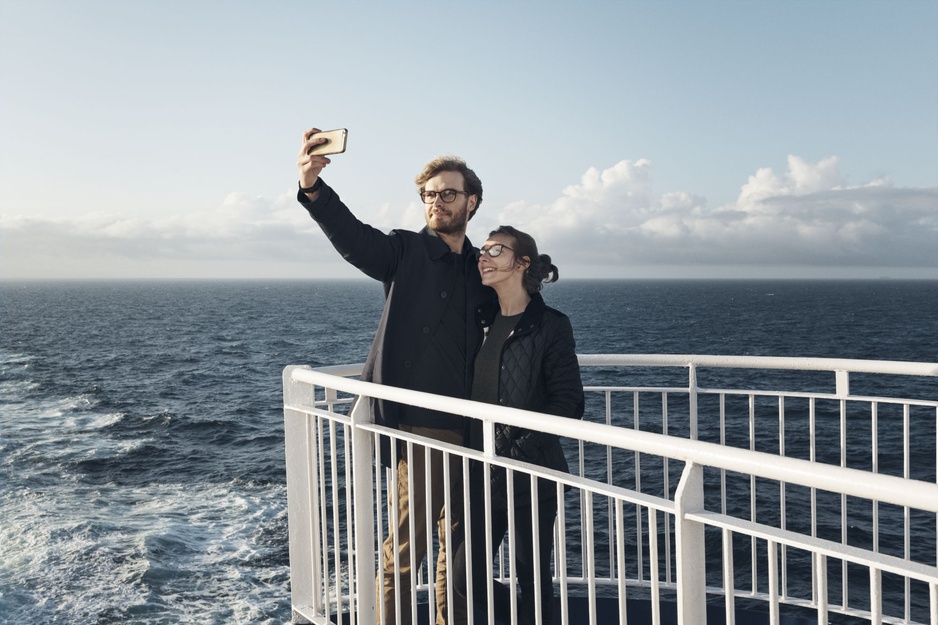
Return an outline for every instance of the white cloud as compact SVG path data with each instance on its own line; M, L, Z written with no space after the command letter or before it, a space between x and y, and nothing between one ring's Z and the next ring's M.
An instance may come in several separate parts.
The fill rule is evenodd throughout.
M549 205L532 205L521 202L507 206L497 219L528 231L538 239L541 251L573 266L593 264L603 267L646 265L782 266L831 266L936 268L938 261L938 188L897 189L887 180L880 179L850 187L834 156L813 163L790 155L787 172L778 175L770 169L759 169L742 187L736 202L709 210L704 199L685 192L654 193L651 164L646 160L620 162L607 170L589 169L578 184L565 188L563 195Z
M279 275L280 269L271 270L281 264L296 265L289 277L308 276L315 263L334 264L335 253L313 220L296 203L294 194L272 200L232 192L219 204L206 210L182 215L169 214L148 219L124 217L107 213L94 213L67 218L51 219L0 216L1 258L4 278L87 277L99 278L168 277L239 277L238 272L253 275Z
M591 168L549 204L514 202L497 211L482 211L470 224L470 234L475 241L499 224L512 224L532 234L568 275L647 275L643 268L658 266L666 276L669 270L722 277L735 268L743 275L754 276L782 267L794 268L793 278L809 268L814 272L833 267L916 268L925 275L938 275L938 188L897 188L886 178L850 186L835 156L812 162L790 155L785 173L760 168L742 185L736 202L710 209L703 198L684 191L655 192L652 165L648 160L622 161L607 169ZM232 192L217 205L194 213L157 215L149 219L99 213L56 219L0 216L3 277L167 277L191 275L202 277L301 277L313 275L359 276L338 255L290 192L274 200ZM423 207L414 201L401 209L384 203L358 213L383 231L423 222Z

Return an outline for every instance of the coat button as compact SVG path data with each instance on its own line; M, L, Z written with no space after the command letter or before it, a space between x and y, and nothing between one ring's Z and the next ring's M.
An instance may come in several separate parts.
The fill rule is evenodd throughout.
M422 328L422 332L425 334L430 334L431 330L430 326L425 326Z
M445 291L441 291L440 294L441 299L445 299L448 297L448 293L444 290Z
M403 364L404 368L407 369L411 368L412 364L413 363L409 360L405 360Z

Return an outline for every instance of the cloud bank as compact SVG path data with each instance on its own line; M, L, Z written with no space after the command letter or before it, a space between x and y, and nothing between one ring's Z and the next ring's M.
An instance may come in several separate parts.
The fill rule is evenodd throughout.
M771 271L784 266L796 278L809 269L822 278L826 269L869 269L890 275L901 269L911 277L938 277L938 188L897 188L886 178L849 186L835 156L812 162L790 155L786 173L760 168L742 185L736 202L708 209L705 198L682 191L656 192L649 160L622 161L607 169L591 168L549 205L514 202L496 210L487 209L470 222L470 233L476 242L498 224L512 224L535 235L542 252L549 253L567 274L583 277L640 277L652 273L658 277L782 277ZM2 277L8 278L347 277L359 275L345 265L290 193L274 200L232 193L217 206L198 213L141 219L101 213L56 220L0 216ZM414 222L416 204L396 210L386 205L360 217L383 229Z
M656 194L652 184L652 165L648 160L622 161L605 170L589 169L578 184L567 187L561 196L549 205L532 205L521 202L507 206L497 217L503 223L522 224L538 241L543 251L561 250L567 262L611 267L633 265L753 267L865 267L938 269L938 188L896 188L885 178L854 186L848 185L835 156L814 163L790 155L786 172L780 175L769 169L760 169L743 184L736 202L709 210L704 198L683 192Z

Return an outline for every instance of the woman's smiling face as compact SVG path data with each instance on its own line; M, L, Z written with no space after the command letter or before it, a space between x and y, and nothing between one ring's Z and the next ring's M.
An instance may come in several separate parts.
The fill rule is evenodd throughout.
M514 242L507 234L495 234L481 246L478 266L483 284L492 287L499 287L515 283L520 287L522 279L524 267L518 260L512 246Z

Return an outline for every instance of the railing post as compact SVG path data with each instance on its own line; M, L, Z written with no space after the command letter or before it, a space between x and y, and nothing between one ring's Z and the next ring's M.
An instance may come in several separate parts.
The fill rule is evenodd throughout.
M702 625L706 623L706 560L703 524L686 519L687 514L704 511L703 467L693 463L687 463L675 495L676 533L677 599L678 625Z
M291 601L294 622L309 622L297 612L299 608L306 610L314 609L317 599L321 581L318 577L318 543L316 539L312 492L316 486L314 477L311 473L314 455L309 432L309 418L300 412L289 407L313 404L312 387L293 381L292 374L293 370L310 367L288 366L283 372L285 446L288 508L288 521Z
M850 392L850 385L849 381L850 377L849 372L845 370L835 370L835 384L837 397L845 398L849 396Z
M355 575L358 583L357 612L357 624L362 625L377 623L376 600L377 554L375 544L374 487L374 471L373 467L374 447L374 436L359 426L375 422L370 407L373 401L367 397L359 397L351 413L352 449L353 462L352 469L352 482L347 486L354 489L354 513Z
M697 373L697 367L692 363L689 367L689 418L690 422L689 427L690 431L689 435L692 440L697 440L698 436L698 396Z

